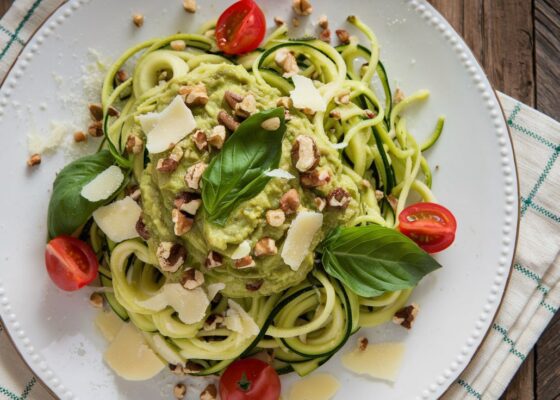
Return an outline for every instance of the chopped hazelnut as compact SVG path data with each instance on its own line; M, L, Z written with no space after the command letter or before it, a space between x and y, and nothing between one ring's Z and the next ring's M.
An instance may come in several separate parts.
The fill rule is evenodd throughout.
M334 208L341 209L343 210L347 208L350 202L351 198L350 194L345 190L341 188L336 188L329 193L327 197L327 203L329 207Z
M120 111L115 107L113 106L109 106L107 109L107 114L112 117L117 117L120 115Z
M194 268L188 268L183 274L180 281L181 285L186 289L193 290L199 287L204 284L204 276L202 272Z
M240 269L252 268L256 266L256 264L253 258L249 255L235 261L235 268Z
M364 110L364 115L366 118L371 119L375 118L378 114L368 109Z
M197 7L196 0L183 0L183 4L184 10L190 13L196 13Z
M172 209L172 221L174 224L174 232L176 236L181 236L189 232L192 227L194 220L186 215L181 211L177 209Z
M405 95L403 91L399 88L398 87L395 91L393 98L393 102L395 106L396 105L404 100L406 96Z
M398 200L394 195L390 194L386 197L386 198L393 210L396 211L397 209L398 204Z
M222 110L218 113L218 114L217 118L219 123L225 126L229 131L233 132L238 128L239 124L233 117L226 112Z
M341 119L341 115L340 110L336 109L334 109L330 111L329 116L334 119L336 120L340 120Z
M264 280L260 279L259 280L248 282L245 286L247 290L252 291L257 291L261 288L264 283Z
M123 69L119 69L115 75L115 77L118 83L121 83L126 81L129 77L128 73L124 70Z
M325 208L327 203L325 199L320 197L316 197L314 200L314 203L318 211L322 212Z
M77 143L87 141L87 137L85 133L82 131L75 131L73 135L74 141Z
M220 314L210 314L205 321L204 325L203 326L203 330L208 331L217 329L219 325L223 323L224 319L222 315Z
M30 157L27 161L27 165L31 167L34 166L39 165L41 162L41 155L39 154L34 154L30 156Z
M101 104L95 103L91 103L87 106L90 112L91 119L94 121L101 121L103 118L103 109Z
M195 373L197 373L203 370L203 369L202 365L196 363L191 361L188 361L183 369L184 373L190 374Z
M247 94L243 99L243 100L235 105L235 115L243 119L247 118L256 112L257 110L255 97L251 94Z
M97 292L95 292L91 294L90 299L90 304L95 308L101 308L103 307L104 299L102 294Z
M329 183L331 179L329 172L325 170L314 169L313 171L305 172L300 174L300 181L301 185L307 188L313 188L323 186Z
M285 221L285 214L283 210L282 209L279 209L275 210L268 210L266 213L266 220L269 225L273 227L279 227L283 225Z
M266 130L269 131L275 131L279 129L281 125L281 123L280 118L276 117L274 117L266 120L261 123L261 127Z
M294 11L297 15L306 16L310 15L312 13L313 9L311 3L307 0L292 0L292 7Z
M209 269L215 268L221 266L223 263L223 256L220 254L214 251L210 251L206 259L205 266Z
M274 23L279 27L285 24L285 21L281 18L276 16L275 18L274 16Z
M185 41L181 40L175 40L170 42L170 46L172 50L179 51L183 51L186 49L186 45Z
M224 100L232 110L235 110L235 108L237 104L242 102L244 97L244 96L241 95L231 91L225 91L224 96Z
M142 239L147 240L151 237L149 233L142 217L142 215L137 222L135 227L137 232Z
M394 314L393 321L394 323L402 326L407 329L411 329L413 325L419 310L418 304L412 302L412 304L401 309Z
M159 159L156 165L156 170L159 172L165 173L169 173L174 172L177 168L179 163L176 161L170 158L163 158Z
M183 264L186 258L186 251L183 246L179 244L171 242L161 242L158 247L156 253L157 258L160 266L163 271L173 273L177 271Z
M129 135L126 142L126 146L125 147L128 154L140 154L143 150L143 146L144 144L142 139L136 135Z
M194 143L198 150L203 151L207 149L208 145L207 136L205 132L201 130L197 130L192 136L192 139Z
M368 339L365 337L360 337L358 340L358 347L360 351L364 351L366 350L369 343Z
M207 137L208 144L213 147L217 149L221 149L222 148L226 138L226 127L223 125L217 125L212 128L212 130L210 133Z
M289 97L280 97L277 102L277 106L280 107L287 109L291 108L293 104L291 98Z
M133 23L138 27L142 27L144 23L144 16L141 14L134 14L132 18Z
M185 181L188 187L194 190L198 190L200 187L200 182L202 175L207 168L207 164L203 162L198 162L188 168L185 177Z
M258 257L263 256L267 256L277 254L278 250L275 243L275 240L271 238L266 237L259 240L256 244L254 248L254 254Z
M335 98L335 103L340 105L341 104L345 105L350 103L350 92L348 91L343 91L342 93L338 94Z
M169 363L168 366L169 370L175 375L182 376L180 375L184 375L183 368L181 364L173 364Z
M216 385L212 384L209 384L200 395L200 400L217 400L217 390Z
M284 72L283 77L290 77L298 74L299 70L299 65L298 67L297 61L293 53L290 52L286 49L282 48L276 52L275 57L275 62Z
M295 17L292 20L292 26L296 28L300 26L300 22L299 18Z
M185 96L185 103L189 106L193 107L206 105L208 103L209 99L206 87L204 84L197 84L199 85L182 87L179 93Z
M103 125L101 121L92 121L88 127L88 134L93 137L99 137L103 136Z
M314 139L310 136L304 135L298 135L292 147L291 154L292 162L298 171L305 172L313 169L317 167L319 163L320 157L319 151Z
M295 213L298 209L300 205L300 199L297 190L292 188L281 197L280 202L280 207L285 214L291 214Z
M181 383L179 383L175 385L173 392L176 399L180 400L184 399L187 390L185 385Z
M330 43L331 37L331 33L330 29L323 29L320 34L319 37L320 40L327 43Z
M384 194L383 191L377 190L375 190L375 197L377 201L379 201L383 199L384 198Z
M329 23L328 18L326 15L321 15L318 21L318 23L319 27L323 29L327 29L329 27Z
M174 203L174 207L179 210L192 216L195 216L202 203L199 193L182 192L175 198Z
M316 114L316 111L310 108L306 107L301 110L305 115L312 117Z
M350 37L349 32L343 29L338 29L337 31L336 29L336 34L339 40L342 44L348 44L350 41Z

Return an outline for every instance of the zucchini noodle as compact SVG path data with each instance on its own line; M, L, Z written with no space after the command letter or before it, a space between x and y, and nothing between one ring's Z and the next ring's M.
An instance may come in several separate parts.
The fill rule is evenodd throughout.
M444 118L440 118L433 133L425 143L419 144L407 127L406 108L428 99L429 91L421 90L394 104L388 74L380 60L380 47L374 32L354 16L348 19L370 42L364 47L353 36L348 44L335 47L316 39L288 39L286 25L277 28L257 51L235 58L220 53L210 32L215 26L214 22L207 23L198 34L178 34L141 43L124 52L109 70L104 80L101 97L104 114L104 142L102 147L110 150L118 164L127 171L130 183L142 186L142 206L154 212L167 212L163 204L144 201L145 172L155 170L146 154L128 154L125 150L130 135L145 137L135 119L140 115L159 111L172 100L182 86L203 76L218 80L227 78L217 72L225 66L241 68L258 88L267 88L275 97L288 96L295 86L274 59L280 50L295 55L301 74L314 80L328 108L309 116L293 108L292 114L309 125L316 141L329 150L327 156L358 205L354 214L343 223L347 226L376 224L393 228L399 223L397 217L413 195L427 201L435 200L431 190L432 172L423 153L434 145L443 130ZM413 289L385 293L375 298L362 298L323 271L321 266L311 261L309 269L301 272L296 281L279 291L242 297L228 296L226 292L211 299L203 320L187 324L173 306L154 307L152 303L166 285L178 282L178 275L160 271L153 242L136 239L113 244L93 222L88 231L89 242L99 258L101 278L109 303L120 317L131 322L142 331L147 342L166 363L198 366L192 375L216 375L236 359L263 351L274 352L274 366L280 372L295 371L303 375L327 361L360 327L375 326L391 320L396 311L406 304ZM250 318L259 330L251 333L228 328L224 322L212 324L207 317L214 315L230 318L232 300L242 308L241 320ZM205 258L207 243L196 242L187 249L199 258ZM172 50L170 43L179 40L186 42L186 50ZM116 77L122 68L130 70L130 78L121 82ZM160 183L162 191L173 191L173 185L164 179ZM241 271L233 279L250 276L253 272ZM110 113L113 106L120 110L119 116ZM348 101L341 101L341 96L347 96ZM162 228L169 229L161 220Z

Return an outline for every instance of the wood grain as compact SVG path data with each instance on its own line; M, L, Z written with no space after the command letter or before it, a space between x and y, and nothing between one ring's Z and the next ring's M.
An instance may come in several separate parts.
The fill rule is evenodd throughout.
M560 399L560 359L559 355L560 343L560 313L557 313L555 317L541 337L538 342L536 349L538 356L536 360L536 394L538 400L556 400Z

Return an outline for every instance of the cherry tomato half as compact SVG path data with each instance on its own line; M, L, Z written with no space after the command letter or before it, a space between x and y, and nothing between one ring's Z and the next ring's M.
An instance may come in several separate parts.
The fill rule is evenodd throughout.
M215 33L218 46L222 51L228 54L241 54L249 52L256 49L264 38L266 27L266 22L264 14L257 4L252 0L240 0L224 11L218 20L216 27Z
M222 400L278 400L280 395L280 380L275 370L270 365L263 361L250 358L236 361L230 365L222 375L220 379L220 396Z
M399 216L399 228L402 233L412 239L423 249L429 253L435 253L443 250L450 246L454 241L457 226L455 217L448 209L438 204L425 202L414 204L404 209Z
M60 288L66 291L75 291L90 283L96 278L98 271L98 261L96 256L90 245L76 238L68 236L58 236L50 241L46 246L45 255L46 268L53 282Z

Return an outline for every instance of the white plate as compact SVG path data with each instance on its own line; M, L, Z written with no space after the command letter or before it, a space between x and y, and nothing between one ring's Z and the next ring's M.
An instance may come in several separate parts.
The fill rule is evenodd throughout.
M326 13L333 27L343 26L346 15L357 14L375 29L382 48L381 57L387 68L393 88L397 82L407 94L422 88L431 89L432 97L410 120L414 134L422 138L426 136L441 113L448 117L441 141L427 154L431 165L440 167L434 174L434 191L440 201L454 211L458 221L457 239L453 247L437 257L445 267L422 281L412 299L422 307L417 323L409 333L393 325L367 331L370 341L401 340L406 343L405 359L396 384L389 384L353 375L341 368L338 355L320 369L336 374L342 385L335 399L357 399L372 398L393 399L438 398L465 367L484 337L499 304L512 262L518 222L517 180L512 149L506 125L494 93L483 72L464 43L436 11L421 0L374 0L315 1L310 23ZM59 396L66 399L144 399L171 398L171 377L167 372L148 382L130 383L118 378L103 364L102 355L106 345L93 324L94 312L88 304L88 290L67 294L56 289L45 273L43 255L46 233L46 214L51 185L56 173L67 162L63 151L45 158L40 167L30 170L24 165L27 158L26 134L34 131L46 136L50 120L71 121L83 127L87 118L86 110L81 105L84 65L92 61L91 47L109 59L144 39L197 29L201 23L216 16L230 1L199 0L200 10L194 16L183 12L180 0L155 1L151 0L79 0L66 3L43 26L25 49L6 80L0 92L0 116L3 154L0 160L4 190L0 200L0 308L3 321L25 360L42 380ZM290 0L260 0L270 22L277 15L290 19ZM131 24L131 14L141 12L147 17L141 30ZM291 375L283 380L286 389L297 378ZM355 346L353 338L347 346Z

